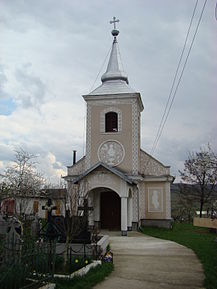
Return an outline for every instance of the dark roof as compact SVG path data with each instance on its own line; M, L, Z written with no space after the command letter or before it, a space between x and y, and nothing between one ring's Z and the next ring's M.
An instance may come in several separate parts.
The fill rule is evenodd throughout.
M63 188L59 189L60 188L56 189L47 189L45 190L45 194L49 197L53 199L65 198L67 191L65 188L61 189Z
M82 179L95 170L100 167L102 167L114 174L121 178L122 179L130 184L134 184L132 179L127 176L119 170L113 167L107 165L101 162L100 162L96 164L89 169L87 170L82 174L73 180L73 183L77 183Z

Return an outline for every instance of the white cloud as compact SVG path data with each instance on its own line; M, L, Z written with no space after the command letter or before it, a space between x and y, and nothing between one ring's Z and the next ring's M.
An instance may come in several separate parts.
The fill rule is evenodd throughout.
M28 64L23 65L22 69L17 69L15 72L15 76L17 81L20 86L20 90L19 88L17 95L15 97L16 102L20 105L21 105L25 108L34 107L32 108L40 109L41 105L44 103L45 99L45 86L39 77L37 77L33 75L29 72L29 68L31 67L31 63L26 63Z

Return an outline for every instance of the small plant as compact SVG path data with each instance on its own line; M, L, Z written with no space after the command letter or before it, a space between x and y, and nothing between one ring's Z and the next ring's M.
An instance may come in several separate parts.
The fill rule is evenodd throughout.
M58 257L59 260L56 260L55 267L55 273L59 273L70 274L74 272L91 263L92 261L93 260L89 257L77 256L75 256L73 257L67 261L65 268L64 265L64 258L62 257Z
M110 245L109 243L106 248L106 252L110 251L111 250Z

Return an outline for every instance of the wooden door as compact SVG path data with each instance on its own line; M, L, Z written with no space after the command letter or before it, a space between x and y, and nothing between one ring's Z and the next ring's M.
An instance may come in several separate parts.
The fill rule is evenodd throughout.
M102 192L100 198L101 218L101 228L103 229L116 230L120 230L121 226L121 198L115 192L111 191L105 191L107 192Z

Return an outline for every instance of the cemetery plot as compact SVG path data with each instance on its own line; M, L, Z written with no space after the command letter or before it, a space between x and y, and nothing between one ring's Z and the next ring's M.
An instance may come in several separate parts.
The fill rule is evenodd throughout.
M14 217L1 217L0 243L0 289L15 289L24 287L29 289L33 284L36 286L46 281L53 279L56 273L66 274L70 274L91 263L93 259L100 259L102 252L101 247L98 243L100 239L99 231L90 231L88 227L88 211L93 210L88 205L87 201L83 201L83 206L78 209L83 212L80 216L71 216L67 213L65 218L61 216L56 217L52 215L52 211L55 210L55 206L52 206L52 201L48 200L47 205L43 208L47 213L47 220L44 220L42 225L36 215L30 224L26 232L24 233L23 225L19 220Z

